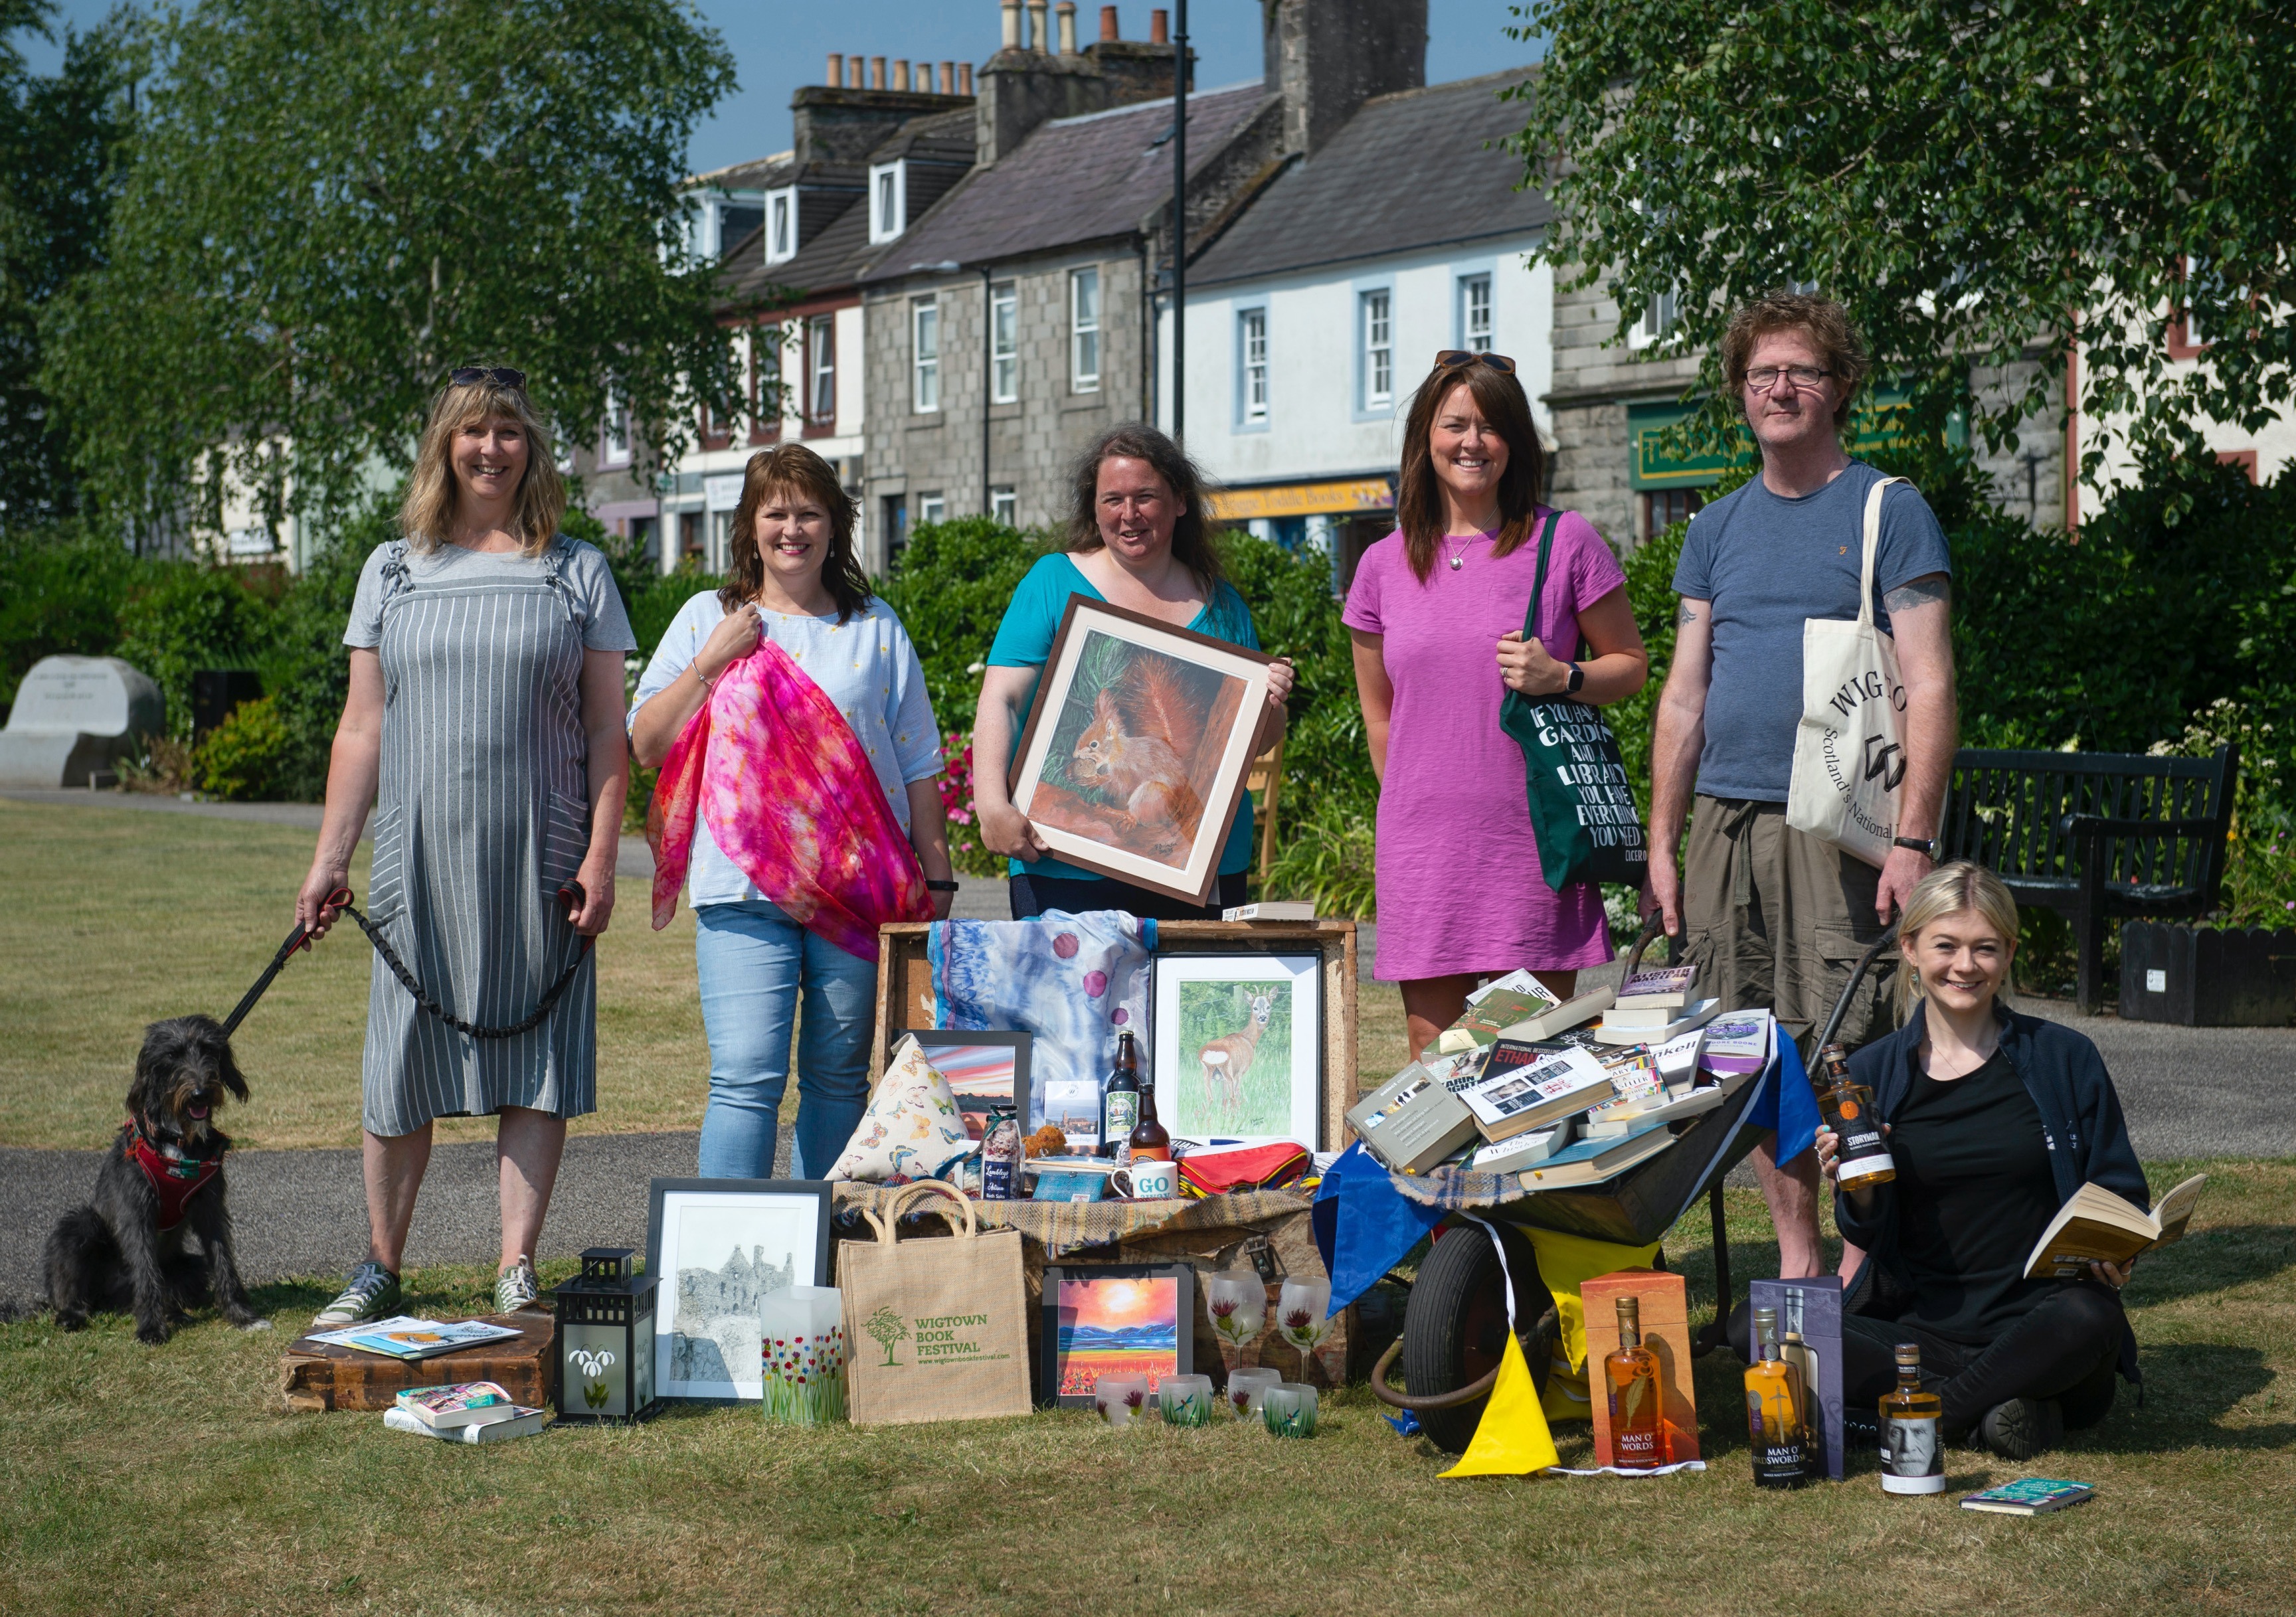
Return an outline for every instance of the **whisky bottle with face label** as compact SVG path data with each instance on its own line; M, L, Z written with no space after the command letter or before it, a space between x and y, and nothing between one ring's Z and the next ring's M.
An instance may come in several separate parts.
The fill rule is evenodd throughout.
M1943 1491L1946 1483L1942 1466L1941 1398L1922 1389L1918 1344L1898 1343L1896 1348L1898 1386L1880 1401L1882 1485L1886 1492L1902 1494L1931 1494Z

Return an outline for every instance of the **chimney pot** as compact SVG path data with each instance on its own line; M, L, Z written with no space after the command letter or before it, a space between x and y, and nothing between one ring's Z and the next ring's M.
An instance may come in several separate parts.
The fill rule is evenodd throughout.
M827 70L825 83L833 88L843 83L843 54L831 52L827 56Z
M972 65L968 62L958 64L958 94L970 98L974 94Z
M1037 53L1049 53L1051 44L1046 14L1047 10L1046 0L1025 0L1029 22L1029 47Z
M884 90L887 86L887 58L880 55L870 58L870 87L874 90Z
M1170 43L1167 12L1163 8L1152 9L1151 12L1149 43L1156 45L1166 45Z
M1076 7L1073 0L1060 0L1055 9L1059 53L1063 56L1074 56L1077 53Z
M954 94L954 63L945 61L939 64L938 94L946 96Z
M1002 49L1007 51L1018 50L1021 45L1021 0L1000 0L1001 8Z
M1103 42L1114 42L1120 39L1117 5L1110 4L1100 7L1100 39Z
M863 87L865 60L859 53L853 53L847 56L846 87L858 89Z
M909 62L906 59L896 59L892 64L892 90L906 93L910 87Z

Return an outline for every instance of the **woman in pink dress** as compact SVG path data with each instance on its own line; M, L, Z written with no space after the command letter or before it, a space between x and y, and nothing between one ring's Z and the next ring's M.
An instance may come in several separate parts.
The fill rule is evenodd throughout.
M1554 891L1546 882L1527 805L1525 757L1499 722L1505 689L1604 706L1640 691L1649 669L1617 558L1588 521L1565 512L1556 525L1536 636L1522 634L1537 570L1538 532L1549 512L1538 503L1544 458L1526 395L1505 356L1446 351L1418 390L1406 426L1397 500L1398 528L1362 556L1345 609L1373 767L1381 781L1375 875L1379 930L1374 976L1400 983L1414 1057L1457 1016L1480 978L1527 967L1561 997L1573 993L1578 971L1611 959L1600 888L1588 882Z

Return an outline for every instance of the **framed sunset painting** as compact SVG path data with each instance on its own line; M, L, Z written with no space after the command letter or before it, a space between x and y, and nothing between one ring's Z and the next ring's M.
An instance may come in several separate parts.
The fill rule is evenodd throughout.
M1219 857L1244 795L1255 739L1267 701L1270 656L1072 594L1036 692L1011 773L1012 802L1028 817L1055 858L1201 906L1217 884Z
M1185 1264L1167 1266L1046 1267L1044 1276L1041 1344L1043 1402L1064 1408L1091 1408L1096 1381L1106 1375L1145 1376L1152 1399L1164 1378L1192 1372L1193 1271Z

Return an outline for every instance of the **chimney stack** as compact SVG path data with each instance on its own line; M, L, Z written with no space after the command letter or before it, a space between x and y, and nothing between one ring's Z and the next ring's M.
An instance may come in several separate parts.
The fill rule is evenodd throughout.
M1167 45L1171 43L1168 32L1168 13L1164 9L1159 8L1151 11L1149 43L1155 45Z
M830 53L827 56L827 71L824 83L832 87L840 86L843 80L843 55L838 53Z
M1050 37L1047 23L1047 0L1026 0L1029 23L1029 48L1037 53L1050 53Z
M1109 4L1100 7L1100 40L1103 42L1115 42L1120 39L1117 5Z
M1021 46L1021 0L1001 0L1001 49L1005 52L1017 51Z

